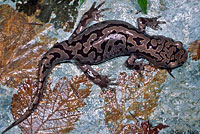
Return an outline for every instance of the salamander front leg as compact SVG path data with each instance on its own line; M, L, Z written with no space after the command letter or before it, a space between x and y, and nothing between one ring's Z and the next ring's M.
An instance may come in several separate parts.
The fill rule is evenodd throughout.
M145 32L145 29L147 26L150 27L155 30L162 29L159 25L160 24L164 24L167 22L163 21L158 21L157 19L161 17L162 16L157 16L159 17L149 18L145 18L141 17L137 19L138 27L139 30L143 32Z
M72 35L71 39L72 38L74 38L75 37L84 30L89 23L93 21L99 21L99 18L105 16L101 14L103 12L107 10L109 10L109 8L105 8L101 9L99 8L106 2L104 1L101 3L97 6L96 7L96 2L94 2L92 6L82 17L77 27Z
M138 57L136 55L132 54L131 55L127 60L126 59L125 66L130 69L134 69L141 75L142 75L141 72L143 69L144 71L144 66L147 65L142 62L144 61L137 61L136 63L136 59L138 59Z
M80 63L76 63L77 66L84 72L87 77L97 85L98 85L104 93L105 89L106 88L114 90L112 89L114 88L108 86L112 85L119 85L116 83L111 82L115 79L112 79L105 75L101 75L94 70L93 69L90 65L85 65Z

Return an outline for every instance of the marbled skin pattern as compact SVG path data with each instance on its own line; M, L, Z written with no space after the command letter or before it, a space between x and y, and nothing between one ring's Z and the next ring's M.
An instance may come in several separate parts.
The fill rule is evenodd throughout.
M131 69L136 69L140 73L144 66L143 62L134 62L138 58L144 58L148 60L150 64L156 67L170 70L180 66L184 64L187 58L187 53L183 46L181 42L162 36L151 36L145 33L145 27L148 26L156 30L159 28L158 24L166 23L161 21L157 21L158 18L138 18L138 28L137 28L126 22L117 20L109 20L97 23L88 27L87 26L91 21L96 20L102 16L100 13L109 9L98 9L105 3L103 2L96 7L95 6L96 2L92 6L89 11L85 13L81 19L79 24L69 39L65 41L55 44L43 57L40 62L39 68L38 81L38 88L35 94L35 98L23 116L18 119L5 130L4 129L3 133L7 131L27 118L37 107L42 98L43 94L47 81L48 75L55 65L66 62L74 61L77 66L85 73L87 77L100 87L102 89L109 88L109 85L112 85L111 80L107 76L103 76L94 71L90 65L97 64L101 63L112 58L120 56L129 56L125 63L126 66Z

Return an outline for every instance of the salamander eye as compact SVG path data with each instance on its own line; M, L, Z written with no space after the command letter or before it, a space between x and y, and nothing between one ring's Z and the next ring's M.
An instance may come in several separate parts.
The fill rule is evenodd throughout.
M175 44L173 45L177 46L178 49L180 49L184 46L183 45L180 41L178 41L173 43Z

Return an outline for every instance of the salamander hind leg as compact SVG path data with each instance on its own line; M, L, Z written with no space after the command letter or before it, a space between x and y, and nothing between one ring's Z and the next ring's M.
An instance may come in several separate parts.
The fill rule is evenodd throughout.
M100 87L103 92L104 92L106 88L113 90L115 89L109 86L114 85L118 85L118 83L111 82L116 79L112 78L109 78L111 77L105 75L101 75L94 70L93 69L90 65L85 65L80 63L76 63L76 64L84 73L91 81Z
M160 24L164 24L167 22L163 21L158 21L157 19L161 17L159 15L158 17L150 18L145 18L141 17L137 19L138 27L139 30L143 32L145 32L145 29L147 26L152 28L152 29L156 30L161 29L159 30L163 29L158 25Z
M93 21L99 21L99 18L105 16L101 14L103 12L109 10L109 8L105 8L101 9L100 8L105 2L104 0L103 2L96 6L96 2L94 2L92 6L82 17L77 27L72 35L72 37L75 37L84 30L89 23Z

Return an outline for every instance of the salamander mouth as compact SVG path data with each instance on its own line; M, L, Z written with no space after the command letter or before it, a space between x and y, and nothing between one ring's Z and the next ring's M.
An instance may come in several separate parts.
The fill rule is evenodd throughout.
M173 62L171 62L169 63L169 67L172 69L178 67L179 66L177 61Z

